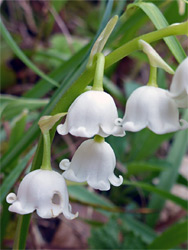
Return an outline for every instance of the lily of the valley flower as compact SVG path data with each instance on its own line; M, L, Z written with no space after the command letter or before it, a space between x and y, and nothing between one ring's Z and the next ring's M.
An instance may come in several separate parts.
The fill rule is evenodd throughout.
M186 121L182 120L179 121L179 113L178 108L174 100L169 96L169 92L163 89L151 86L144 86L137 89L132 93L127 102L125 114L122 123L125 131L130 131L135 132L141 130L146 127L147 127L155 133L158 134L163 134L173 132L181 129L185 129L188 127L188 123ZM182 122L182 125L179 123Z
M109 144L103 141L102 142L98 142L92 139L89 139L81 144L75 153L73 157L71 162L67 159L62 160L60 163L60 168L63 170L67 170L62 174L65 178L71 181L79 182L83 182L87 181L90 186L96 189L103 190L110 190L110 183L115 186L118 186L122 184L123 180L122 176L116 177L113 172L116 164L116 159L113 150Z
M13 193L9 193L6 198L7 202L11 204L9 207L9 211L14 212L20 214L26 214L31 213L35 210L40 217L45 218L52 218L57 216L62 213L68 219L73 219L78 216L78 213L74 214L71 213L70 208L68 193L65 181L63 177L58 173L54 171L50 170L40 170L42 169L33 171L24 177L19 187L17 196Z
M188 108L188 56L178 67L172 80L172 83L170 87L170 93L176 102L179 108Z
M114 101L110 95L102 91L91 90L84 93L77 97L70 107L64 124L57 127L57 132L62 135L69 133L75 136L87 137L88 138L92 137L97 134L103 137L106 137L110 135L119 136L124 136L125 134L123 128L119 124L115 124L115 120L117 120L118 116L117 109L115 105Z

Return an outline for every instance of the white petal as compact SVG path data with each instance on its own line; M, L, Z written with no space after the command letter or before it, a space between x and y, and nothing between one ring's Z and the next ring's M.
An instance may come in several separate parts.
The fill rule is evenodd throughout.
M62 134L71 133L72 135L86 137L92 137L97 134L98 134L104 137L109 136L113 131L115 125L114 122L118 117L117 110L114 101L110 95L102 91L95 91L91 90L83 93L78 97L76 99L69 108L65 123L63 125L59 125L57 128L58 133ZM123 133L118 131L119 134Z
M110 188L110 183L107 179L104 181L102 180L98 181L93 178L89 179L91 178L88 178L88 183L92 188L97 189L101 191L108 191Z
M149 116L148 126L151 130L157 134L161 134L168 133L176 131L180 129L179 118L179 113L176 104L173 99L169 98L168 93L167 95L168 92L162 89L158 88L157 87L156 96L153 96L153 107L150 106L148 114Z
M90 186L96 189L103 190L109 190L110 188L109 178L113 173L115 167L116 161L114 153L112 149L108 143L104 142L94 142L96 141L91 139L82 143L75 153L73 157L69 168L63 174L64 177L69 180L79 182L83 182L87 181Z
M63 125L61 124L57 126L57 132L61 135L66 135L68 132L67 124L66 121Z
M67 170L70 166L70 161L67 159L63 159L60 163L59 165L60 169L65 170Z
M180 119L180 123L183 123L181 124L180 125L180 129L183 130L187 129L188 127L188 122L182 119Z
M145 127L146 127L148 123L147 119L148 115L147 108L148 104L150 101L150 97L147 96L147 99L145 95L147 88L146 86L143 87L141 87L135 90L128 99L126 105L125 115L124 115L122 123L125 130L126 131L130 131L135 132L141 130Z
M114 122L115 125L114 125L113 129L111 129L107 128L102 125L101 126L101 130L102 130L104 134L103 133L103 137L105 137L110 134L114 135L115 136L121 137L125 136L125 132L123 127L118 125L117 126Z
M188 108L188 56L178 67L172 80L172 83L170 87L170 93L172 93L175 100L180 108Z
M76 218L76 216L77 218L79 214L77 211L76 214L72 214L71 211L65 210L64 213L65 218L71 220Z
M82 176L83 171L82 173L81 170L79 176L76 176L74 171L71 169L69 169L67 170L62 174L65 179L76 182L84 182L85 180L85 175Z
M15 201L11 206L10 205L8 209L10 212L14 212L20 214L24 215L22 214L27 214L31 213L36 209L32 206L29 207L29 206L23 208L22 205L21 201Z
M17 198L16 194L12 193L9 193L6 198L7 203L12 204Z
M188 94L185 90L180 94L178 95L174 93L170 92L168 93L171 98L173 98L179 108L188 108Z
M99 132L99 128L98 127L94 127L89 125L86 125L86 127L81 126L76 128L72 128L69 130L70 134L77 136L83 137L87 137L87 138L91 137L96 134L97 134L101 133Z
M120 186L123 182L123 178L120 174L118 179L118 177L116 177L113 173L110 177L109 175L109 180L112 185L116 186Z

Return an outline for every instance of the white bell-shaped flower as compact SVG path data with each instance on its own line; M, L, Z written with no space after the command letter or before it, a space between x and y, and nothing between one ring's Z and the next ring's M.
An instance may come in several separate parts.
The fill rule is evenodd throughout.
M24 177L19 187L17 196L13 193L9 193L6 198L6 201L11 204L9 207L9 211L14 212L20 214L25 214L32 213L35 209L38 215L43 218L52 218L57 216L62 213L68 219L73 219L78 216L78 213L74 214L71 213L71 207L69 201L68 193L65 181L63 177L58 173L54 171L40 169L33 171Z
M123 180L122 176L116 177L114 173L114 169L116 164L116 160L115 155L113 150L109 144L105 142L97 142L93 139L89 139L81 144L75 153L73 157L71 162L67 159L62 160L60 163L60 168L63 170L67 170L62 174L65 178L71 181L79 182L83 182L87 181L88 184L95 189L104 190L110 190L110 183L115 186L118 186L122 184Z
M172 83L170 87L170 93L176 102L179 108L188 108L188 56L178 67L176 71L172 80Z
M118 117L117 109L115 105L114 101L110 95L102 91L91 90L81 94L79 97L77 97L70 107L66 118L65 123L57 126L57 132L62 135L69 133L75 136L87 137L88 138L92 137L97 134L103 137L106 137L110 135L119 136L124 136L125 132L121 126L115 122Z
M163 134L173 132L181 129L185 129L188 127L188 123L184 120L179 120L179 113L178 108L175 101L169 96L169 92L163 89L151 86L144 86L135 90L128 99L127 101L125 113L122 123L123 127L124 127L125 131L130 131L134 132L139 131L146 127L147 127L155 133L158 134ZM181 126L180 122L184 123Z

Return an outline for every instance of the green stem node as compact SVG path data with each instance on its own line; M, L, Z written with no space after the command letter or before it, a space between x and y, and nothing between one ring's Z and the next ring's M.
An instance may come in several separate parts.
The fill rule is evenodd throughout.
M150 73L149 80L147 84L147 86L149 86L158 87L157 82L157 68L152 66L151 64L150 67Z
M100 143L104 142L105 141L104 137L102 137L99 135L95 135L94 140L95 142Z
M103 91L103 81L104 71L105 61L105 57L102 53L98 53L97 55L96 53L96 66L94 78L94 82L93 85L92 90Z
M43 133L43 156L41 169L46 170L52 170L51 163L51 144L49 131L45 131L47 132Z

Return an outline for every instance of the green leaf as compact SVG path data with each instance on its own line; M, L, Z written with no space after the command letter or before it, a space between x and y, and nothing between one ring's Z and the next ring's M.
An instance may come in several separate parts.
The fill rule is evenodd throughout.
M163 141L168 140L173 137L173 133L168 134L158 135L146 128L146 129L143 130L138 132L131 137L132 139L133 137L132 144L132 149L129 158L129 160L143 160L154 154L160 146Z
M93 46L91 50L91 51L88 63L88 67L92 66L94 58L94 57L97 53L101 53L108 39L116 24L118 20L118 16L116 15L113 17L112 17L106 25L104 29L98 37Z
M31 214L27 214L25 215L19 215L17 227L15 234L14 244L13 248L14 250L21 249L25 249L26 242L28 230L29 230L29 223L31 218Z
M155 239L156 235L155 231L145 224L133 218L133 216L127 215L122 215L122 218L124 222L124 226L128 229L127 230L134 232L135 235L140 236L143 241L147 243L150 243Z
M187 241L187 230L188 220L186 220L186 221L178 223L175 224L170 227L153 241L148 247L148 249L171 249L178 246L183 243Z
M6 28L2 22L1 18L0 20L0 25L1 33L3 37L14 52L18 57L21 60L38 75L42 78L46 80L48 82L57 87L60 85L56 82L56 81L49 77L38 68L31 62L17 45Z
M124 84L124 88L127 99L133 92L135 90L141 86L140 84L134 81L126 81Z
M26 122L28 114L28 110L24 110L19 117L18 117L14 120L14 124L12 128L9 142L9 148L15 147L16 143L21 139L23 135L25 130Z
M0 223L1 227L0 234L0 243L1 249L4 249L3 244L3 239L7 229L7 226L10 220L10 212L8 210L9 204L5 201L7 200L4 200L1 206L1 210L2 208L1 212Z
M179 176L178 174L177 184L184 185L186 188L188 183L188 182L186 178L183 176L179 174Z
M25 168L29 160L36 150L36 147L34 147L17 165L16 166L5 179L3 182L2 186L0 187L0 191L1 195L0 200L2 202L6 196L17 180L22 172Z
M149 161L145 162L143 161L139 161L137 162L132 162L127 164L127 172L126 176L135 175L144 172L157 172L164 171L170 167L172 165L165 161Z
M14 148L23 136L25 130L28 113L28 110L24 110L20 115L13 120L13 125L11 131L9 142L9 150L10 152L12 148ZM15 157L11 163L10 163L6 169L6 174L7 172L9 173L14 166L17 165L17 164L19 157L20 156L16 157Z
M127 230L125 217L124 217L117 215L112 215L109 220L105 225L97 227L93 227L91 231L91 235L88 241L91 250L92 249L130 249L130 245L132 249L145 249L146 245L142 240L139 235L134 234L133 231Z
M107 92L113 96L123 104L125 104L125 98L119 88L108 78L104 76L103 80L103 84L104 88Z
M163 14L161 12L157 6L152 3L140 2L139 3L135 3L128 6L129 9L136 6L137 7L141 8L150 19L157 29L161 29L168 26L169 25ZM178 40L174 37L166 37L168 38L164 38L164 40L167 45L174 56L179 63L180 63L186 58L186 54Z
M88 44L69 59L56 69L48 75L52 78L59 82L60 82L64 79L70 77L83 61L88 50L90 46L90 44ZM47 93L54 87L42 78L33 88L24 94L24 97L34 98L38 98L42 97Z
M50 101L47 99L42 99L44 100L38 99L32 99L21 97L17 97L9 95L0 95L0 100L3 105L5 105L3 108L2 113L1 113L4 119L10 119L21 113L24 109L33 110L37 109L38 108L46 106L46 104Z
M53 17L50 12L47 19L46 17L46 19L43 25L44 25L43 29L41 30L45 33L43 34L46 38L47 37L51 34L55 21L54 17ZM67 1L68 0L64 0L62 1L51 1L50 0L48 9L50 7L55 9L57 11L55 12L60 12L63 8Z
M92 249L120 249L120 243L118 238L119 228L119 227L115 219L111 218L104 226L96 228L93 227L91 231L91 235L88 241L91 250Z
M166 191L150 185L142 182L137 182L123 181L123 184L128 185L134 186L142 188L147 191L157 194L164 198L172 201L177 204L183 208L187 210L188 209L187 205L187 201L181 198ZM159 210L155 209L153 210L157 211ZM148 216L150 216L149 214Z
M167 157L167 161L171 164L171 167L167 170L162 172L160 176L159 177L159 181L158 188L165 191L166 192L170 191L174 184L175 184L178 177L179 168L181 164L183 156L184 156L188 145L188 140L185 139L188 138L188 134L187 130L183 130L185 131L181 131L177 132L174 138L174 141L170 150ZM153 194L150 201L149 206L152 209L156 210L160 212L164 205L165 202L166 201L156 194ZM155 225L159 215L160 214L156 213L154 214L148 215L147 220L148 224L151 225ZM186 120L188 120L188 112L187 110L182 118Z

